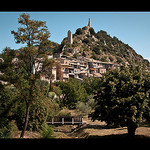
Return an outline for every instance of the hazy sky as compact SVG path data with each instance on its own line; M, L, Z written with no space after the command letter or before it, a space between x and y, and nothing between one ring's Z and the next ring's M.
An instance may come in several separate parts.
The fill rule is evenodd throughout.
M118 39L132 47L137 53L150 60L150 12L0 12L0 53L6 46L16 50L22 46L21 44L16 44L14 40L14 36L10 34L12 29L13 30L17 31L17 28L21 26L18 23L19 14L26 13L30 14L31 19L37 20L46 21L46 24L51 34L50 40L56 42L60 44L64 37L68 36L67 35L68 30L72 30L70 31L74 34L77 28L81 28L87 25L88 23L88 19L91 18L91 26L94 28L95 32L102 30L106 31L111 37L116 36Z

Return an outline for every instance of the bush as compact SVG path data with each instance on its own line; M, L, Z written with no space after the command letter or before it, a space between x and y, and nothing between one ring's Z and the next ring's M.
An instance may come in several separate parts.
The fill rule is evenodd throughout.
M75 33L75 34L80 35L83 33L82 29L80 28L78 28Z
M111 56L109 56L109 59L112 63L114 60L115 59Z
M95 108L96 104L95 100L93 99L93 95L89 95L87 98L87 102L86 103L82 102L80 102L80 101L76 103L76 110L79 112L86 114L88 114Z
M107 57L105 56L106 57L102 57L100 60L103 62L107 62Z
M0 138L13 138L17 135L18 131L18 129L16 124L14 120L12 120L12 121L8 123L9 124L5 126L0 129Z
M35 104L32 107L30 111L31 112L30 115L28 126L28 130L30 130L37 131L40 127L41 129L41 125L45 122L46 122L48 116L52 116L56 115L59 111L59 106L55 101L50 99L51 98L46 98L44 99L40 100L42 99L37 100Z
M99 47L94 47L92 51L99 55L101 54L100 49Z
M0 129L0 138L7 138L8 136L8 129L5 127L4 127Z
M91 110L95 108L96 104L94 97L93 99L94 96L93 95L89 95L87 98L87 103L86 104L91 107Z
M90 42L88 38L84 39L81 41L86 44L88 44Z
M46 121L48 116L54 116L59 112L60 108L59 109L59 104L54 101L56 100L52 100L49 98L38 98L33 104L31 108L30 109L30 116L27 128L27 130L34 131L38 131L41 127L42 124ZM23 122L24 124L25 110L25 105L24 103L20 103L20 104L17 109L15 114L14 119L16 119L17 125L20 131L21 129L22 131Z
M48 125L45 123L42 125L42 130L40 130L40 135L41 133L42 138L54 138L54 137L53 133L54 135L53 127Z
M120 57L116 57L117 61L116 62L118 63L122 63L123 61Z
M82 113L88 114L89 113L91 109L88 105L83 102L77 102L76 107L77 111L81 112Z
M95 35L96 34L93 28L91 26L89 30L91 35Z
M62 91L63 97L61 101L61 106L64 106L70 108L75 108L76 103L79 101L85 101L87 96L87 95L86 91L84 87L79 80L75 79L69 79L69 80L65 82L59 81L61 82L57 82L57 86L59 86L60 87Z
M99 56L94 53L96 52L92 52L92 54L91 58L95 59L96 60L100 59L97 57Z
M55 97L55 92L49 92L48 95L49 98L54 99Z
M62 109L58 114L58 116L71 116L71 112L66 108Z
M16 120L12 120L8 125L9 134L8 135L9 138L14 138L18 133L18 128L15 121Z

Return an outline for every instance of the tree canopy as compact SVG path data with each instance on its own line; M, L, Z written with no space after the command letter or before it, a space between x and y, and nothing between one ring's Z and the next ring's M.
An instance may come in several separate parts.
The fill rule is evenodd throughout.
M62 103L61 101L62 105L69 107L73 107L74 108L76 103L79 101L85 102L87 97L87 93L84 87L81 83L81 82L76 79L69 79L69 81L65 82L61 81L56 83L57 87L58 85L62 91L63 96L62 101Z
M109 125L118 125L123 127L126 126L128 127L128 135L131 136L135 134L135 131L138 126L144 121L144 114L148 112L149 112L150 102L150 74L144 70L142 66L134 66L132 65L128 67L123 66L119 69L113 70L108 71L102 78L101 81L101 86L96 96L95 97L97 103L97 107L92 115L92 119L95 120L99 120L104 121Z
M18 20L18 23L22 26L20 27L19 27L17 32L13 31L10 32L14 35L15 42L18 44L21 43L26 44L26 46L21 48L17 51L9 50L11 49L6 48L1 55L1 57L3 60L0 65L1 74L0 77L1 80L13 85L16 89L18 89L20 93L20 97L19 99L25 102L26 106L26 113L24 126L21 135L22 138L24 135L24 133L27 127L29 116L30 108L35 100L37 100L37 97L38 93L36 90L36 81L41 78L40 77L40 76L44 69L49 63L47 60L48 55L47 57L45 49L46 48L52 43L47 39L50 37L50 33L47 28L46 23L46 22L34 20L31 20L29 15L27 14L21 14ZM44 63L44 67L40 67L43 65Z

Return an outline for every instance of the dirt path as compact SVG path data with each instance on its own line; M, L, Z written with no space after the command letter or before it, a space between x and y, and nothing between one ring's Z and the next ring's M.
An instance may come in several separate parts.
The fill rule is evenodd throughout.
M107 127L105 122L96 121L92 122L91 119L88 118L88 116L84 116L83 120L84 124L79 128L76 127L78 126L68 125L64 125L56 127L54 127L54 134L55 138L62 139L66 138L64 139L72 138L70 139L83 138L97 138L110 137L114 137L119 136L119 138L127 135L127 129L126 127L122 128L109 128ZM136 129L136 131L135 135L138 136L149 137L150 139L150 127L140 127ZM26 131L25 134L24 138L34 139L38 138L42 138L41 137L40 133L36 132ZM14 138L19 138L20 136L20 132L22 131L19 131L17 136Z
M99 137L106 136L121 135L126 135L128 131L127 132L127 127L115 128L111 128L107 127L105 122L96 121L92 122L91 119L90 120L87 116L85 117L84 118L84 122L86 122L87 126L84 128L84 132L89 136L87 137ZM138 127L136 130L135 135L138 136L140 135L141 136L149 137L150 139L150 127Z
M41 137L40 133L36 132L29 131L25 131L24 138L27 139L36 139L41 138ZM18 131L18 133L16 137L13 138L20 138L21 131Z

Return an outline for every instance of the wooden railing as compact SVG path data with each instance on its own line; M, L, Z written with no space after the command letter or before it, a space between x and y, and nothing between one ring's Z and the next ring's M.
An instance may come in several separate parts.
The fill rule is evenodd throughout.
M56 125L54 124L58 125L62 124L63 125L70 125L70 124L74 125L78 125L83 124L83 117L81 116L55 116L53 117L49 117L47 120L47 124L49 124Z

